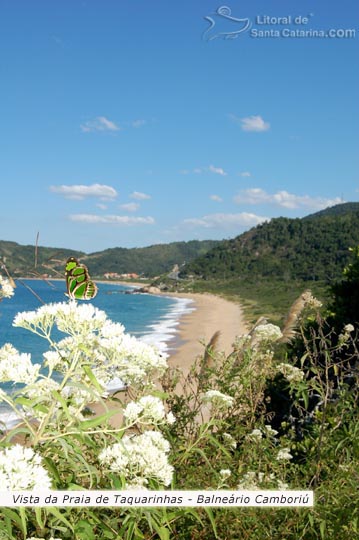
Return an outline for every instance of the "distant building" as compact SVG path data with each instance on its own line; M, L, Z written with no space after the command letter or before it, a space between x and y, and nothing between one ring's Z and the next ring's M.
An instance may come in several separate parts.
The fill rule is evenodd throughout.
M104 274L104 277L107 279L119 279L121 277L118 273L114 272L108 272Z
M115 272L108 272L103 274L106 279L138 279L139 275L136 273L125 273L119 274Z

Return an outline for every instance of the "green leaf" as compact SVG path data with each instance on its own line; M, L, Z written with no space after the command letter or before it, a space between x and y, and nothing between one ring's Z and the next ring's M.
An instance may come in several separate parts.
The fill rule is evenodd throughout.
M47 507L47 510L49 514L51 514L58 520L65 525L69 529L70 529L72 533L74 531L73 527L69 521L68 521L64 515L62 515L60 511L55 507Z
M103 388L99 383L96 378L91 369L89 366L83 365L83 370L91 382L94 386L99 392L103 392Z
M45 463L46 467L49 471L51 473L51 477L59 484L61 484L61 479L57 468L55 463L52 458L48 457L44 457L43 460Z
M320 530L321 538L324 540L325 540L326 536L325 532L326 530L326 521L324 520L320 522Z
M80 538L84 540L95 540L96 538L95 534L94 533L92 525L87 521L83 520L81 520L76 524L75 531L76 537Z
M170 532L165 526L162 526L158 527L154 527L156 531L159 536L160 540L170 540Z
M70 420L70 423L73 419L73 417L70 413L68 409L67 403L66 401L60 393L55 390L51 392L54 399L55 400L56 400L61 404L63 411L65 414L69 422Z
M5 507L1 509L1 512L5 518L12 522L21 530L22 528L22 521L19 515L18 516L18 511L13 510Z
M36 521L40 528L43 529L45 528L45 523L42 516L43 510L43 509L39 507L35 507L34 509L35 511Z
M91 429L100 425L104 425L110 418L116 414L118 414L118 410L114 409L112 410L107 412L90 420L86 420L81 422L80 424L81 428L85 431Z
M213 531L216 539L217 538L218 538L217 530L214 516L213 515L212 509L209 507L204 507L203 509L207 514L212 526Z
M20 519L21 517L22 530L25 537L27 536L27 524L26 511L25 507L20 507L19 509Z

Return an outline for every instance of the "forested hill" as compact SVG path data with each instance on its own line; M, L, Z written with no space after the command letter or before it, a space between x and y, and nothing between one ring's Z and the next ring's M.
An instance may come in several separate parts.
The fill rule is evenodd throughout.
M175 242L167 244L161 244L138 248L114 248L91 254L85 257L83 261L90 266L94 275L102 275L106 272L127 273L134 273L141 274L152 277L170 271L176 263L180 267L196 258L204 255L207 251L220 244L220 241L200 241L195 240L187 242Z
M114 248L90 254L60 248L40 247L36 250L34 245L21 245L15 242L0 241L0 265L4 262L8 270L13 277L22 276L32 276L36 266L36 272L42 274L46 273L54 277L63 275L65 261L70 256L75 256L88 265L93 277L101 277L108 272L119 273L134 273L152 277L166 272L170 272L175 264L182 265L189 262L195 258L204 254L210 249L219 244L220 241L202 241L176 242L173 243L154 245L141 248Z
M341 276L344 267L350 259L349 247L359 245L359 203L345 203L336 206L301 219L277 218L258 226L231 240L224 241L201 257L186 265L181 275L186 276L192 275L206 279L217 279L224 280L235 277L252 278L268 278L290 280L296 279L309 280L323 280L328 281Z
M18 275L34 277L32 272L36 270L41 273L51 273L50 269L59 266L70 256L75 255L80 258L84 256L84 252L78 252L75 254L73 250L59 248L43 247L36 248L35 245L22 245L15 242L0 240L0 265L5 264L11 275L17 276Z
M24 246L14 242L0 241L0 260L14 277L30 275L35 266L39 273L46 273L56 276L50 269L55 268L62 276L66 259L72 254L88 265L92 276L101 278L106 272L123 273L135 273L150 277L170 272L174 265L179 265L183 277L191 275L205 278L225 280L233 277L283 279L289 281L294 279L311 280L329 280L340 277L343 269L350 259L349 247L359 245L359 203L345 203L324 210L300 219L276 218L252 229L231 240L217 241L194 241L154 245L140 248L114 248L90 254L66 249L38 247L37 251L33 245Z

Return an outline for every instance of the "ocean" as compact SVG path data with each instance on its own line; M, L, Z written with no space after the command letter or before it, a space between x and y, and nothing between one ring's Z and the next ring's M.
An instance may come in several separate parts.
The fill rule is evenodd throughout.
M149 344L155 345L162 352L169 354L175 349L177 342L176 335L180 317L194 308L190 299L178 298L145 294L126 294L134 287L111 283L98 283L99 293L90 303L107 313L108 318L115 322L119 322L124 325L126 332ZM33 363L42 362L42 353L49 349L46 341L26 330L11 326L17 312L35 310L43 304L67 301L64 281L23 280L18 281L14 296L9 299L3 299L0 303L0 348L6 343L11 343L20 353L31 353ZM13 416L0 402L0 420L9 426L13 421ZM5 391L11 391L11 385L3 382L0 386Z

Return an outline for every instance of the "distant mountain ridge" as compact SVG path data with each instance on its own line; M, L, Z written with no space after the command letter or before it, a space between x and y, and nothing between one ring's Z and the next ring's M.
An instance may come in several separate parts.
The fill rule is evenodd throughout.
M161 244L140 248L113 248L89 254L83 252L65 249L39 246L37 250L34 245L21 245L15 242L0 241L0 267L3 262L12 276L32 276L34 270L41 274L45 273L55 277L64 273L64 263L69 256L75 256L88 265L92 276L102 277L106 273L134 273L151 277L167 272L170 272L175 264L181 266L202 255L220 243L212 240L204 241L193 240L188 242L175 242L167 244Z
M317 212L304 217L301 219L306 220L326 216L335 216L344 215L353 212L359 212L359 202L347 202L345 203L341 203L324 209Z
M39 247L35 253L35 246L19 244L15 242L0 241L0 264L5 263L8 270L14 276L30 276L37 260L36 272L49 274L55 277L64 273L64 263L69 256L75 256L87 264L93 277L102 277L106 273L136 273L150 278L170 272L175 265L179 266L181 278L192 276L196 278L224 280L235 278L257 279L266 278L289 281L294 279L331 281L341 276L343 268L347 265L350 259L349 247L359 245L359 203L352 202L340 204L301 218L274 218L230 240L215 241L211 240L203 241L176 242L139 248L125 248L117 247L89 254L72 250L46 247ZM52 272L53 268L58 274Z
M182 277L192 276L197 278L226 280L235 277L249 279L271 278L289 281L294 279L331 281L341 276L343 268L347 265L350 259L349 247L359 245L359 203L343 203L302 218L274 218L230 240L223 241L220 245L209 251L203 256L186 265L181 274Z

